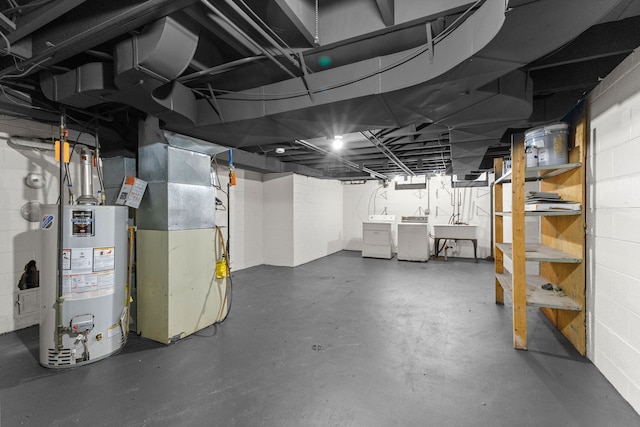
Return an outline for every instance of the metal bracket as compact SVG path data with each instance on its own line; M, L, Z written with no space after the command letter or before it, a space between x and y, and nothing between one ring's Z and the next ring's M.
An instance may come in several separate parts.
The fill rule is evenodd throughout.
M210 99L206 98L210 105L218 115L222 123L226 123L223 117L221 108L220 107L214 94L211 84L207 84L210 94Z
M433 32L431 24L431 22L427 22L426 25L426 32L429 55L430 62L433 62L434 54Z
M298 53L300 63L300 67L303 73L301 77L311 101L314 102L314 98L313 93L310 88L308 82L306 78L308 75L307 69L302 52Z

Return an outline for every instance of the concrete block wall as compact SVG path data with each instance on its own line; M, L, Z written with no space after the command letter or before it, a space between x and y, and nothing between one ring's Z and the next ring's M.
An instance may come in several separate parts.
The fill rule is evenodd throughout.
M636 51L607 76L588 98L591 136L587 156L587 316L588 356L633 407L640 413L640 280L640 219L640 116L640 53Z
M263 205L263 174L246 170L236 169L236 185L230 188L231 238L229 245L230 249L231 269L237 270L263 264L264 260L263 247L263 218L264 214ZM225 240L227 239L228 213L229 204L226 194L218 190L216 197L222 201L223 205L218 207L216 211L216 225L221 227ZM222 188L226 193L228 180L228 167L218 167L218 176Z
M289 174L266 174L263 178L263 201L264 211L263 226L264 230L263 250L264 264L293 267L327 255L342 250L342 189L339 182Z
M294 232L293 240L294 254L293 265L299 265L342 250L343 246L342 232L343 226L342 222L343 200L341 183L334 180L323 180L294 174L293 214Z
M9 136L33 137L52 139L57 137L59 132L57 127L4 116L0 116L0 213L0 296L0 333L23 328L39 323L39 289L20 291L17 285L27 262L34 259L39 266L43 256L56 256L56 254L42 254L40 248L40 222L28 222L21 215L21 208L27 203L56 204L58 197L58 166L54 159L53 151L48 151L17 147L7 141ZM37 173L44 176L46 184L42 189L32 189L25 184L25 177L31 173ZM70 168L73 183L78 188L80 183L78 164L73 161ZM16 304L20 300L36 302L36 308L31 303L29 308ZM98 189L98 181L94 176L94 189ZM75 154L71 159L78 160L79 156Z
M294 266L294 213L293 209L294 197L294 174L265 174L263 178L263 207L264 211L263 226L263 242L264 264L279 266Z
M371 180L360 184L354 184L344 183L343 188L343 248L347 250L362 251L362 222L365 221L369 214L373 212L373 196L384 190L380 182ZM382 207L376 211L380 215Z

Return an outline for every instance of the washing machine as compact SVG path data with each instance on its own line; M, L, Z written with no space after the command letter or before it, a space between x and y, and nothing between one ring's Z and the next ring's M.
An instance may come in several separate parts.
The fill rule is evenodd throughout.
M429 227L428 216L403 216L398 226L398 238L397 259L401 261L415 261L424 262L428 261L430 254Z

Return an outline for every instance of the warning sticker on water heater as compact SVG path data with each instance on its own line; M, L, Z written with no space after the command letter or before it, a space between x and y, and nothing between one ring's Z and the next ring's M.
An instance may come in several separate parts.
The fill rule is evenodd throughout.
M93 272L93 248L72 248L71 251L71 259L70 263L71 269L73 274L89 273Z
M103 273L99 273L97 280L97 286L100 291L106 291L102 293L105 294L114 293L115 289L115 274L112 272L107 272Z
M102 271L115 270L115 247L104 247L102 248L93 248L93 271L98 272Z
M65 275L63 283L63 293L67 294L82 293L94 291L98 289L98 279L97 274L75 274Z
M62 249L62 266L63 270L70 270L71 268L71 249Z
M115 277L112 271L105 273L75 274L65 274L63 278L63 295L66 300L81 300L94 298L115 293Z

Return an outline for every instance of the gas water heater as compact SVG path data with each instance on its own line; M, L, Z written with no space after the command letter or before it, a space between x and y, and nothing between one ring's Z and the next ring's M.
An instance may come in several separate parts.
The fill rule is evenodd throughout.
M128 208L123 206L102 206L93 195L92 182L91 155L81 151L82 165L82 194L78 199L78 204L61 206L55 205L42 205L41 212L42 257L40 272L41 309L40 324L40 364L49 368L67 368L94 362L117 352L125 345L128 329L128 303L127 284L128 234L127 230Z

